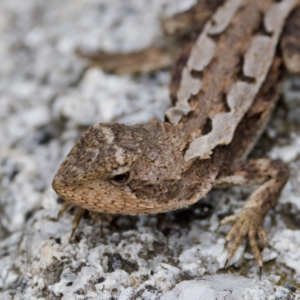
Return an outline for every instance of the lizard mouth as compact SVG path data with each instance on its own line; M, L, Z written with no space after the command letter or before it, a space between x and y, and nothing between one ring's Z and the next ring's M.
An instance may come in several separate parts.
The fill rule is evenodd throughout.
M169 211L174 209L174 203L170 202L163 202L159 203L153 199L139 199L131 190L128 186L117 186L105 181L101 182L97 181L88 181L83 184L74 186L63 185L59 178L55 177L52 184L53 188L59 196L67 202L84 209L101 213L114 214L142 215L159 213ZM174 193L172 189L172 197Z

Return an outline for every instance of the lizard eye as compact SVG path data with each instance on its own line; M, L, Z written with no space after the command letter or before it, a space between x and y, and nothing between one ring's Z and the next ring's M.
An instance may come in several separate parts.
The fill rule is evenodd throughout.
M132 179L133 177L131 172L129 171L126 172L121 174L119 174L115 175L111 180L112 183L116 185L125 185L129 183Z

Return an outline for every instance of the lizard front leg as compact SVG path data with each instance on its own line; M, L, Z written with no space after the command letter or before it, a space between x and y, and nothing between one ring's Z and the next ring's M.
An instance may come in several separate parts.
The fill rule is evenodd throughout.
M288 171L282 162L268 159L255 159L233 165L228 171L224 169L218 177L214 186L215 188L233 185L255 185L259 184L259 186L249 197L243 209L238 214L224 218L219 225L234 223L226 237L226 243L233 241L227 255L226 265L233 255L244 238L248 237L251 249L258 263L261 272L263 264L261 253L258 246L258 239L260 240L263 247L268 243L267 235L263 227L263 222L268 211L274 207L277 201L278 196L288 178Z
M70 236L69 241L71 241L74 234L80 223L81 219L83 215L86 210L76 206L72 205L72 203L68 202L65 201L62 205L59 211L57 218L58 221L64 213L66 211L71 207L75 207L76 211L75 216L72 223L72 232ZM103 237L103 220L105 219L110 223L112 222L113 218L113 216L109 214L104 214L92 211L89 211L89 214L92 219L97 222L101 229L101 234Z

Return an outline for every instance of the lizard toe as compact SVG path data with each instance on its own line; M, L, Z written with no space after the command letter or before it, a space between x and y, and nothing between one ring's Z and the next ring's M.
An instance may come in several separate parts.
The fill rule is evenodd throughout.
M101 231L101 235L103 236L103 223L104 219L106 219L110 225L113 220L113 215L109 214L105 214L92 211L89 211L89 213L92 219L95 220L100 227Z
M72 223L72 232L69 239L69 243L71 241L74 234L80 223L80 221L82 217L85 210L79 207L73 205L72 203L68 202L64 202L61 207L58 214L57 219L58 221L64 213L71 207L75 207L76 211L75 216Z
M57 218L58 221L67 209L73 205L69 202L65 202L61 205Z
M78 207L77 207L75 216L73 220L72 227L72 231L71 235L69 239L69 243L71 241L75 231L78 227L80 223L81 217L82 219L83 214L85 211L85 209Z
M244 239L247 234L247 229L245 225L243 224L241 220L240 220L236 222L228 233L226 237L226 239L227 243L228 243L233 240L233 242L231 246L228 251L227 256L227 260L229 261L232 257Z

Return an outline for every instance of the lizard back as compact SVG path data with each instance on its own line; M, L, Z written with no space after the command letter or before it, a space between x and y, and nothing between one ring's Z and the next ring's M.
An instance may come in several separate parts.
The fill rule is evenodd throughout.
M285 19L298 1L287 0L279 3L275 1L228 1L222 6L217 11L207 23L193 46L182 52L187 57L185 66L175 70L173 75L175 87L171 86L172 95L175 105L166 112L166 118L177 127L178 134L181 138L181 147L186 149L185 156L186 161L198 157L202 159L208 158L216 147L220 145L228 145L232 141L236 128L252 105L270 69ZM178 77L182 78L179 82Z

